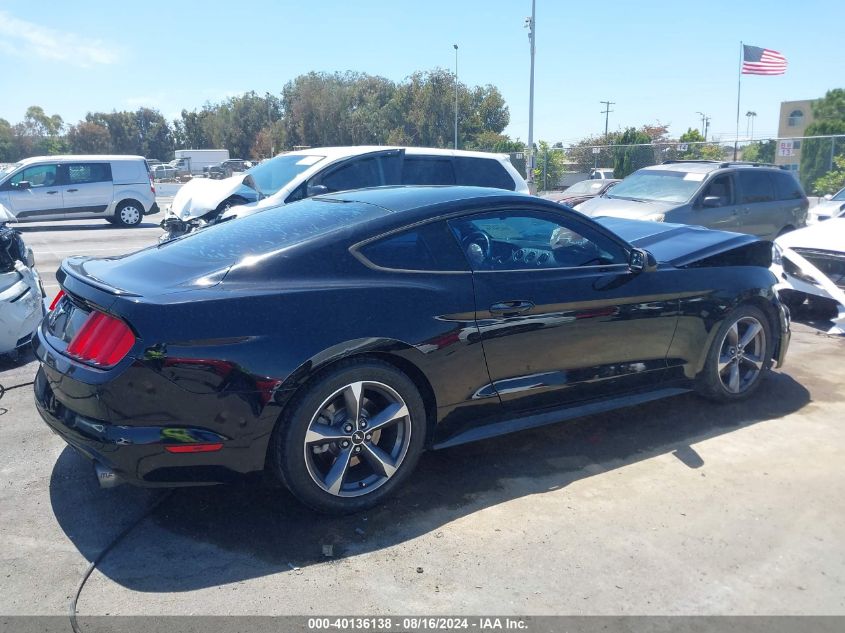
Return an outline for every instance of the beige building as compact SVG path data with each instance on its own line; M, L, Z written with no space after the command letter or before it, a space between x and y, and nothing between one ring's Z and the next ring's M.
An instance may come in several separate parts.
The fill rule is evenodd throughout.
M775 161L776 165L787 165L789 169L795 171L799 170L802 139L788 140L792 137L804 136L805 130L813 121L812 104L814 100L801 100L781 102L778 130L778 145L776 149Z

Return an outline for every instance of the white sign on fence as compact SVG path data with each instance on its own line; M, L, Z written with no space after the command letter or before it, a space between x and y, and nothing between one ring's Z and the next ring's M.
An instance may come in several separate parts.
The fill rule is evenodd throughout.
M677 146L677 150L680 151L687 151L688 149L688 144L686 143L679 143Z
M780 141L778 147L778 156L785 157L794 156L794 150L793 141L789 140L787 141Z
M599 154L601 150L599 147L593 147L592 149L592 153L595 154Z

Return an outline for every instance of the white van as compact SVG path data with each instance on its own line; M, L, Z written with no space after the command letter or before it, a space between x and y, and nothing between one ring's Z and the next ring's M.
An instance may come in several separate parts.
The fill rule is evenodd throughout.
M0 205L5 206L18 222L101 218L118 226L129 227L140 225L144 215L157 213L159 208L155 201L155 189L144 157L119 155L67 155L63 156L43 156L24 159L0 172Z

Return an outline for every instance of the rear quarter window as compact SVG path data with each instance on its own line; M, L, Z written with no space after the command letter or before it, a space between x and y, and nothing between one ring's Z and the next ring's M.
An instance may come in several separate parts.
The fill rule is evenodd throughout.
M772 181L768 172L750 169L739 171L739 177L742 203L756 203L769 202L775 199Z
M515 187L513 179L502 164L497 160L493 159L470 157L455 157L456 184L464 185L490 187L514 191Z
M362 246L359 251L366 260L379 267L397 270L430 271L467 271L467 263L457 246L454 238L450 235L444 222L436 222L397 233Z
M804 192L797 180L791 173L782 171L780 172L773 172L771 175L774 180L777 197L780 200L792 200L804 198Z

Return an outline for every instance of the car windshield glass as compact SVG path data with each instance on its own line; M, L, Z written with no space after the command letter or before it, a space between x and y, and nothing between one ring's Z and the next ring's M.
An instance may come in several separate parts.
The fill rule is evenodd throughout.
M705 173L656 170L649 170L637 171L630 175L612 189L612 193L606 194L608 198L627 198L645 201L661 201L679 203L687 202L699 187L706 177Z
M845 201L845 188L843 188L837 193L832 197L832 200L839 201Z
M326 156L316 155L280 155L266 162L251 168L247 172L253 179L259 192L266 196L273 195L292 180L296 176L310 167L324 160Z
M596 180L584 180L573 185L566 190L566 194L597 194L601 189L604 183Z
M279 251L335 231L342 231L353 225L384 215L387 211L380 207L358 202L343 202L314 198L295 203L268 209L260 213L212 226L187 236L158 246L162 259L174 265L189 266L197 262L203 267L218 264L222 267L251 256L258 257Z
M18 163L12 164L0 165L0 175L4 175L11 172L16 169L22 165L22 163Z

